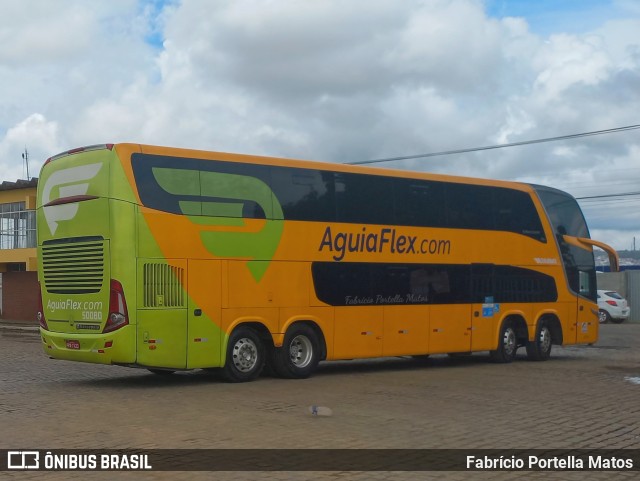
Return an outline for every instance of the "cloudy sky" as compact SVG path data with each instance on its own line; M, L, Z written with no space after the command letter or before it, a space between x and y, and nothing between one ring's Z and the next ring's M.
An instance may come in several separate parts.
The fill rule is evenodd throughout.
M37 176L44 159L59 152L82 145L125 141L340 162L396 157L552 137L640 124L640 0L55 0L0 0L0 181L27 177L21 154L28 148L30 176ZM541 183L564 189L578 197L640 192L640 129L549 143L381 164L390 167ZM625 250L632 247L635 236L640 249L640 195L580 200L594 237Z

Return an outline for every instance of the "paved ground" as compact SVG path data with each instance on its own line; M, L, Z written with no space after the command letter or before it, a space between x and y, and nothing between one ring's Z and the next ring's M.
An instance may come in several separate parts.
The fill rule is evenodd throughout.
M312 379L292 381L268 378L245 384L227 384L201 370L163 378L140 370L48 360L41 351L37 332L0 328L0 449L217 448L559 448L640 448L640 385L632 383L640 374L640 324L602 325L600 342L595 346L555 348L550 361L538 363L527 362L523 351L512 365L495 365L480 353L464 360L438 356L421 363L407 358L323 364ZM315 479L331 480L408 479L529 479L588 480L635 479L635 473L588 472L479 473L459 472L378 472L170 473L118 473L122 479ZM17 473L2 473L8 479L113 479L113 473ZM332 417L311 417L306 410L312 404L331 407Z

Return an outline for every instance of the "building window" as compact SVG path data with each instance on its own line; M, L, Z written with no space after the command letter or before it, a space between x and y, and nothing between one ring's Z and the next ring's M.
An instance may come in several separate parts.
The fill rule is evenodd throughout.
M7 272L22 272L26 271L26 263L7 263Z
M36 247L35 210L26 210L24 201L11 203L0 204L0 249L7 249L30 248Z

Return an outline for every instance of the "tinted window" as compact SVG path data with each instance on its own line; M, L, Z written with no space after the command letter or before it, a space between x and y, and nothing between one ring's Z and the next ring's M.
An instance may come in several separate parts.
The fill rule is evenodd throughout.
M568 194L558 190L540 186L534 186L544 206L555 234L562 258L568 283L571 290L592 300L596 299L596 284L595 264L592 249L584 249L567 243L563 236L568 235L578 237L589 237L588 229L581 210L574 198Z
M495 228L498 230L508 231L526 235L535 239L545 242L546 239L538 213L529 194L519 191L502 188L495 188L493 193L495 209L494 214Z
M546 242L541 222L537 211L529 194L519 191L507 188L462 184L446 183L446 203L447 225L453 228L495 230L511 232L528 236L540 241Z
M556 302L557 292L554 278L532 270L509 266L478 265L422 264L348 263L342 262L313 262L312 267L313 280L316 295L321 301L331 305L385 305L408 304L442 304L500 302Z
M620 300L624 299L623 297L616 292L615 291L611 291L609 292L605 292L606 295L612 298Z
M379 176L340 173L335 173L336 218L337 222L394 225L393 179Z
M494 295L495 302L509 303L510 302L555 302L557 299L557 290L554 278L536 271L510 266L495 266L494 271Z
M335 219L334 181L332 172L316 170L273 167L271 175L271 186L282 207L285 219L298 220L325 221L331 221Z
M370 285L371 275L371 268L369 263L351 263L347 264L337 263L313 263L312 270L319 299L331 305L357 305L362 304L366 305L374 303L374 293ZM344 264L344 268L336 267Z
M268 188L270 181L270 172L267 166L259 165L185 158L158 156L137 153L132 155L132 166L142 204L150 208L178 214L232 217L265 218L267 211L272 215L272 200Z
M498 230L514 232L545 241L540 221L531 199L526 193L504 188L432 181L273 166L138 154L132 154L132 166L143 205L156 209L178 214L221 217L280 218L282 214L285 219L345 223ZM575 219L575 216L562 208L553 210L553 219ZM272 203L271 189L277 201Z
M545 187L536 187L537 192L544 206L556 234L566 234L578 237L589 237L588 229L581 210L576 201L573 197L561 191Z
M397 225L411 225L427 227L445 227L445 183L408 179L396 178L394 182L395 214Z
M446 189L446 207L447 223L449 227L467 229L485 229L490 230L494 229L493 212L492 188L488 187L463 184L448 183Z

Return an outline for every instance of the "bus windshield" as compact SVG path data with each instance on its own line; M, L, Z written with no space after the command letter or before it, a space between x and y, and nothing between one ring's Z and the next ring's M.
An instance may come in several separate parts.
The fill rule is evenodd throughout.
M589 231L582 212L576 200L567 193L552 188L541 186L534 186L539 197L545 208L558 243L562 257L569 285L572 291L592 300L596 300L596 283L595 264L592 250L587 250L567 243L564 237L566 235L582 238L590 238Z
M553 228L556 235L570 235L576 237L590 238L587 225L581 210L576 201L573 197L566 193L552 188L540 186L534 186L546 210Z

